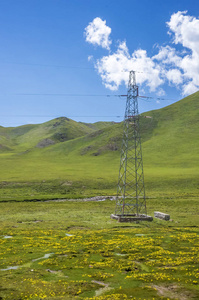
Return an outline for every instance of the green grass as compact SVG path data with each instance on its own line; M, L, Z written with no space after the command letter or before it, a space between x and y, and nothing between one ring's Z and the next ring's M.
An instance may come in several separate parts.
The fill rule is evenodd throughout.
M50 139L56 143L65 141L77 138L96 131L97 130L105 128L113 124L110 122L98 122L94 124L88 124L74 121L65 117L60 117L44 123L35 125L25 125L17 127L13 127L8 128L0 127L0 143L1 145L0 150L4 152L6 149L15 153L33 148L38 145L38 143L46 139Z
M199 299L199 258L198 254L199 240L199 188L198 184L199 172L199 157L198 120L199 92L176 103L163 109L142 114L140 120L147 203L147 213L153 216L154 211L161 211L171 215L171 221L166 222L156 219L152 223L122 224L110 219L110 214L114 212L115 201L107 200L103 202L84 202L84 200L73 200L98 195L116 195L122 133L122 124L102 123L90 124L78 123L62 117L43 124L35 125L27 125L15 128L0 128L0 205L1 211L0 220L1 224L0 251L0 299L18 300L23 299L94 299L98 300L143 299ZM51 139L55 143L49 147L38 148L38 143ZM46 202L50 199L72 199L62 202ZM50 252L50 258L43 257ZM16 266L16 269L4 270ZM143 117L151 115L151 119ZM13 236L5 239L4 236Z
M171 221L163 221L156 219L151 223L142 222L138 224L132 223L118 223L110 218L110 214L114 212L114 201L107 200L103 202L68 201L62 202L25 202L1 203L1 229L0 290L0 299L94 299L98 300L103 299L149 299L199 299L199 262L198 249L199 243L198 198L180 199L148 199L148 212L152 215L154 210L161 210L171 214ZM17 269L5 270L9 267L19 266ZM51 253L50 257L44 258L47 253ZM5 240L4 236L13 236Z
M0 158L0 165L1 169L0 178L1 184L0 201L12 200L58 198L69 198L73 196L92 196L98 194L112 195L116 193L123 125L122 123L115 124L106 122L91 124L78 123L66 118L59 118L46 123L37 125L27 125L15 128L0 128L1 149ZM145 113L140 116L144 170L147 195L153 197L160 195L166 196L174 195L178 196L198 194L199 162L199 141L198 137L199 103L199 93L196 93L176 103L162 109ZM50 138L56 144L43 148L37 148L38 143ZM70 182L71 184L63 188L63 182ZM151 115L151 119L143 117Z

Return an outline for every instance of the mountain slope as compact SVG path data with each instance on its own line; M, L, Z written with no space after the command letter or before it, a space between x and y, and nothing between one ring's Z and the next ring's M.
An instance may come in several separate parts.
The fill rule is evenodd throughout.
M31 198L38 194L44 193L47 197L55 197L55 191L59 198L62 190L64 196L69 193L74 195L76 189L83 194L115 193L117 182L120 157L120 152L123 133L123 123L109 124L111 123L90 124L78 123L61 118L39 125L28 125L21 128L9 129L0 128L0 137L6 141L4 149L0 155L0 162L1 168L0 181L9 182L15 186L15 194L18 189L18 182L25 182L31 185L37 183L34 192L27 192L26 197ZM186 193L191 194L199 192L198 186L199 170L199 92L196 93L162 109L148 112L140 115L140 126L142 141L143 158L146 187L150 196L163 193ZM44 147L37 147L43 139L51 139L55 143ZM66 132L66 141L61 142L55 136ZM51 186L47 196L45 185ZM6 194L7 183L1 192ZM9 151L13 143L13 152Z
M149 125L152 129L150 138L143 144L146 162L150 160L150 164L168 165L181 167L190 166L195 166L199 159L198 151L199 147L199 92L196 93L160 110L152 111L149 113L152 117L151 122L149 120ZM143 133L143 138L150 131L148 126L146 133Z
M42 124L34 125L27 125L21 126L14 128L8 128L0 127L0 150L3 151L15 150L16 151L24 150L28 150L34 147L43 148L57 143L62 142L82 136L86 135L99 129L99 128L103 128L112 124L111 122L99 122L95 124L88 124L74 121L68 118L64 117L60 117Z
M142 145L144 158L147 165L169 165L174 167L178 165L179 167L184 166L195 166L199 158L198 152L199 146L199 92L196 93L162 109L148 112L140 115L140 128L142 140ZM51 152L55 153L57 150L61 154L62 150L64 155L68 153L75 151L76 155L99 156L109 152L111 153L116 152L120 153L123 131L123 124L119 123L91 133L82 137L75 141L69 141L62 145L57 145L46 149L45 154L49 156Z

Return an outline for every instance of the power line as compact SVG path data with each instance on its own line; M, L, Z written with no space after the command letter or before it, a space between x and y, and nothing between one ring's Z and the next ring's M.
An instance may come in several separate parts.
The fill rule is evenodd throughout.
M173 99L160 98L158 97L142 96L138 96L139 98L152 99L164 101L177 101Z
M95 70L95 68L88 67L74 66L57 65L44 64L34 63L36 64L32 63L25 63L9 62L0 62L1 66L2 64L11 65L24 65L31 66L48 67L62 68L71 69L86 69Z
M70 69L74 69L91 70L97 70L97 67L92 67L76 66L58 65L44 64L34 63L30 63L12 62L0 62L1 65L21 65L28 66L45 67L59 68ZM113 73L129 73L129 70L119 70L121 71L110 72ZM151 74L151 72L143 71L136 71L137 70L133 71L136 73L145 74L143 73ZM108 71L107 73L109 73Z
M119 98L123 97L127 97L127 95L121 94L77 94L59 93L14 93L10 95L21 96L49 96L74 97L119 97ZM170 99L157 97L145 96L137 96L143 100L146 99L151 99L162 101L177 101L174 99Z
M138 95L137 97L147 99L154 99L164 101L177 101L173 99L169 99L157 97L146 96L142 96ZM127 95L119 95L122 97L127 97Z
M61 96L78 97L121 97L125 95L121 95L105 94L75 94L59 93L15 93L11 95L28 96Z
M96 95L84 94L86 95L80 94L60 94L42 93L44 94L36 93L18 93L13 95L17 95L36 96L40 96L38 95L45 96L69 96L74 97L72 96L84 97L82 96L91 97L102 97L100 96L107 97L121 97L125 96L126 97L128 95ZM62 68L73 69L85 69L96 70L96 68L94 67L89 67L73 66L59 65L41 64L27 63L7 62L0 62L0 64L6 64L23 65L27 65L34 66ZM139 96L139 98L152 99L154 99L162 101L177 101L173 99L168 99L156 97L144 96ZM121 70L114 73L121 73L119 72L129 73L129 71L127 70ZM149 75L149 72L144 71L133 71L136 73L148 73Z
M0 115L0 117L40 117L45 118L43 117L50 118L59 118L58 116L48 115ZM101 116L83 115L84 116L78 115L77 116L75 115L73 116L67 115L68 118L100 118L98 117L103 118L120 118L124 116Z
M94 67L91 67L77 66L58 65L45 64L33 63L29 63L13 62L0 62L0 64L13 65L24 65L31 66L48 67L62 68L71 69L82 69L95 70L98 68ZM129 70L120 70L122 71L117 71L113 73L129 73ZM148 72L136 71L136 70L133 72L140 73L150 73Z

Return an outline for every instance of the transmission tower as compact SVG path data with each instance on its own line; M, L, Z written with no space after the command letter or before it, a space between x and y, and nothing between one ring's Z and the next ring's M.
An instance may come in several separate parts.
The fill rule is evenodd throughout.
M126 222L144 220L151 221L154 219L147 215L145 193L143 166L141 145L141 141L139 129L138 95L138 87L136 84L135 72L130 70L129 79L126 106L124 122L123 137L119 174L118 186L117 190L116 205L115 214L111 214L111 218L117 219L120 222Z

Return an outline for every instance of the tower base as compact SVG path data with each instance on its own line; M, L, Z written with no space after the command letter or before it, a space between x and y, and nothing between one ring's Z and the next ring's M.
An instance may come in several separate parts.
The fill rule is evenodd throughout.
M118 222L128 222L145 221L153 221L153 217L143 214L129 214L119 215L111 214L110 218L118 220Z

